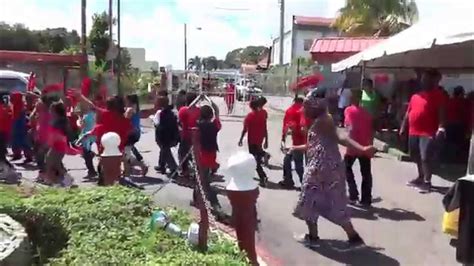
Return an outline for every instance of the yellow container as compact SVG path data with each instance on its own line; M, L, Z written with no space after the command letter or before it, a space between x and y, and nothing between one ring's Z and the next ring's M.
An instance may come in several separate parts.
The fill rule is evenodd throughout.
M447 234L453 237L454 238L458 238L459 217L459 215L460 209L458 208L453 211L449 212L445 212L443 216L442 229L443 233Z

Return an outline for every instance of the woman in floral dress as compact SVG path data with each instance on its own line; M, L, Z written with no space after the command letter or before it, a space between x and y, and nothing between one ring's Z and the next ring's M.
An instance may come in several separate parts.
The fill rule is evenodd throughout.
M307 145L295 146L290 149L295 150L307 151L308 163L304 177L300 197L293 213L294 216L305 221L308 227L309 233L304 236L302 240L305 244L312 246L316 245L319 239L317 223L319 215L334 223L342 227L347 234L349 245L363 245L364 242L352 225L348 211L346 190L345 169L343 161L338 146L339 144L353 148L372 155L377 151L373 146L363 147L351 139L345 136L341 136L338 134L332 118L327 111L327 101L324 97L325 93L324 89L315 89L308 94L304 103L304 114L308 120L315 120L308 131L308 140Z

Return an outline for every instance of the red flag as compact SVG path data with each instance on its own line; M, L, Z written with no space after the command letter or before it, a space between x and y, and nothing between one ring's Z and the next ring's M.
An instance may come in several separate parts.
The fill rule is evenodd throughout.
M82 80L81 85L81 91L82 95L86 96L87 98L89 95L92 83L91 79L88 77L86 77Z
M27 90L31 92L36 86L36 76L34 72L31 72L29 77L27 86Z
M375 75L374 80L376 84L386 84L389 80L389 79L388 75L383 73L380 73Z
M293 82L290 86L290 89L295 90L293 91L307 89L311 87L315 87L317 86L319 82L323 80L323 76L321 74L317 73L314 74L302 77L297 80L297 82Z
M58 92L62 91L64 87L62 83L58 83L54 84L48 85L43 89L42 93L45 94L52 92Z

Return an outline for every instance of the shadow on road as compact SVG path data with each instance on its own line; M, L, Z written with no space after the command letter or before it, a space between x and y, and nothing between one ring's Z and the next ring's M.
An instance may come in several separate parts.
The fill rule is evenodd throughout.
M160 184L164 182L161 178L152 177L144 176L133 176L132 178L133 182L150 185Z
M373 206L369 208L360 208L352 206L349 206L353 218L359 218L371 220L386 219L396 221L425 221L424 217L412 211L410 211L399 208L388 209L376 207Z
M360 249L353 250L345 248L347 244L345 241L337 240L321 240L321 245L318 247L308 248L316 252L325 257L338 262L342 264L349 265L363 266L372 265L397 266L401 264L395 259L377 251L383 250L382 248L368 247L364 247Z
M449 181L454 182L458 179L465 176L467 171L467 163L465 164L444 164L440 165L434 169L433 170L433 174L438 176L445 180Z

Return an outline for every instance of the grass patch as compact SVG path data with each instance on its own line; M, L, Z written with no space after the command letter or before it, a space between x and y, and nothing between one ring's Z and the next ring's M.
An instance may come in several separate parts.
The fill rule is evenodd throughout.
M114 187L74 189L69 190L48 188L35 191L27 191L18 187L0 186L0 213L5 213L24 225L31 241L37 252L35 259L35 264L68 265L248 265L245 257L239 250L235 243L218 234L212 234L210 238L209 249L206 253L201 253L188 245L185 240L168 234L162 230L152 232L149 228L149 220L154 207L150 198L139 191L119 186ZM166 211L174 223L179 224L183 228L187 228L192 221L191 217L186 212L168 207Z

